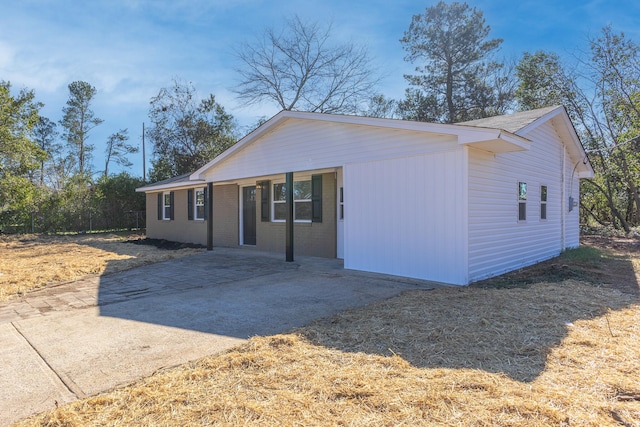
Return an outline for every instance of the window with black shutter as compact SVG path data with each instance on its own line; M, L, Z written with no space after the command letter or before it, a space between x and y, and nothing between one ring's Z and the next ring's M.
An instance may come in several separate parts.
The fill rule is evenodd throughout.
M270 186L270 181L263 181L257 183L257 184L261 191L260 201L261 211L261 222L270 222L270 196L269 192Z
M172 190L171 192L158 193L158 220L174 220L174 193Z
M174 220L174 192L172 191L173 192L169 192L169 214L167 219Z
M192 189L188 189L187 192L187 202L188 216L188 220L193 220L194 218L194 197L193 199L194 194L194 190Z
M322 175L313 175L311 184L313 185L311 190L312 194L312 222L322 222Z

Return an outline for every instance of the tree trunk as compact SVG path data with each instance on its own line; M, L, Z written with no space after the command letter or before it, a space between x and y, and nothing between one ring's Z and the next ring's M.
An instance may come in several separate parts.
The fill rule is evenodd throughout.
M616 207L612 197L599 185L592 180L587 180L585 181L592 185L604 195L606 199L609 208L614 218L612 218L615 226L615 218L618 219L626 234L629 234L631 230L627 222L624 217Z
M448 111L448 123L454 123L456 120L455 107L453 101L453 76L452 67L450 63L447 70L446 93L446 100Z

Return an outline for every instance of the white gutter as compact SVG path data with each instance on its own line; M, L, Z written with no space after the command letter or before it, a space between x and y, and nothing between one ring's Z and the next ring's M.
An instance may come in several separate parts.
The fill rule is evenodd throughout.
M206 185L206 181L202 179L197 180L181 181L177 182L164 184L160 185L150 185L136 188L135 192L151 192L162 191L170 189L191 188L197 186Z

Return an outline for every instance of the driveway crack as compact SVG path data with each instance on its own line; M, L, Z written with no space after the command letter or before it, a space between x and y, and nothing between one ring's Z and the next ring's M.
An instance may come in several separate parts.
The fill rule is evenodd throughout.
M33 350L38 356L70 392L75 395L77 399L82 399L88 396L81 390L79 386L72 381L66 374L58 372L46 359L34 345L27 337L15 322L11 322L11 324L16 331L25 341Z

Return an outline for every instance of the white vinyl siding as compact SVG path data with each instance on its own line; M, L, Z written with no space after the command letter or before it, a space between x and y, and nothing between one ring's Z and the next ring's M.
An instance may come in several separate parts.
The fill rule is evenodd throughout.
M563 147L550 122L539 126L524 136L532 140L530 151L497 155L473 149L469 149L469 279L474 281L493 276L559 255L562 249L562 215ZM518 199L514 196L517 182L527 182L527 202L540 200L540 185L547 185L547 221L540 221L540 210L527 205L527 221L518 221Z
M416 155L452 149L458 146L456 138L452 136L429 134L412 131L383 128L379 127L314 121L310 120L287 121L267 135L263 136L257 144L251 144L219 163L207 176L207 180L220 181L273 175L288 172L308 171L341 166L346 163L378 160Z
M567 154L564 171L566 178L565 186L566 190L566 196L564 202L565 209L564 220L565 220L564 249L578 247L580 239L579 232L579 217L580 181L575 170L575 160L572 164ZM569 197L572 196L575 204L578 204L569 212Z
M344 168L345 217L344 238L345 268L377 272L462 285L467 284L466 245L466 148L460 147L453 151L381 161L347 164Z
M336 205L338 205L336 223L336 240L337 244L336 253L337 258L344 259L344 228L345 206L345 194L343 184L343 168L339 168L336 173L337 183L337 188L339 188L337 195Z

